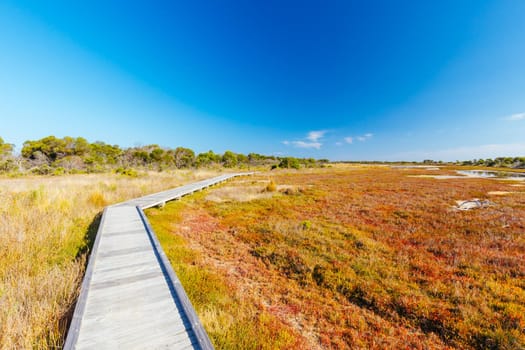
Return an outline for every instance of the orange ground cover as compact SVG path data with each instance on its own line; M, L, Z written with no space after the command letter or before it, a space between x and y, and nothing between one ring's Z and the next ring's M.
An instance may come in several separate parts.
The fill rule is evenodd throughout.
M310 348L418 348L422 349L467 348L519 348L525 346L525 193L525 189L510 182L482 179L440 179L407 176L429 174L426 170L378 168L328 169L297 172L267 173L235 180L228 185L239 190L258 187L263 190L271 178L281 189L273 195L242 201L237 200L211 201L204 195L177 205L178 215L175 221L168 208L150 212L152 221L172 220L171 233L184 237L190 250L197 252L200 258L194 262L224 279L237 298L248 301L279 321L278 327L287 328L299 342L285 347L301 344ZM478 210L454 211L455 200L486 198L492 205ZM490 196L493 191L511 192L504 195ZM210 195L221 189L210 189Z

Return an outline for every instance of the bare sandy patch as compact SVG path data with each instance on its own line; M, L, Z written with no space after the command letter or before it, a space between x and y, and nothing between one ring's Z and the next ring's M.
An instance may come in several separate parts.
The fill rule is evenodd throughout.
M226 186L213 190L206 198L206 200L219 203L236 201L243 202L266 198L271 198L274 194L271 192L265 192L263 186Z
M405 170L420 169L434 171L439 171L440 169L441 168L437 166L433 166L415 165L400 165L396 166L389 166L393 169Z
M277 187L277 191L282 193L289 194L296 193L302 191L298 186L288 185L278 185Z
M517 193L513 191L490 191L486 194L491 195L495 195L499 196L506 195L514 193Z
M444 179L462 179L466 178L466 176L456 175L434 175L426 174L422 174L420 175L408 175L408 177L425 178Z

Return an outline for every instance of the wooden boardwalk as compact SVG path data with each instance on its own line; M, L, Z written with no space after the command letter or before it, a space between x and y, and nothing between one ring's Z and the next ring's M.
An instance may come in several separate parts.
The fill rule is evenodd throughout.
M83 282L71 325L63 349L214 349L197 316L185 292L162 249L142 210L165 203L239 175L245 175L250 173L225 174L224 175L121 203L105 208Z

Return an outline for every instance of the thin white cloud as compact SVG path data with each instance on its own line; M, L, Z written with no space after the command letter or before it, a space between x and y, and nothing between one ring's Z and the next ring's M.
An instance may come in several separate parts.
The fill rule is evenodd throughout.
M371 138L372 138L373 134L372 133L368 133L361 136L357 136L356 139L362 142L363 142Z
M315 131L310 131L307 135L303 140L287 141L289 140L281 141L285 145L291 145L297 148L310 149L319 149L322 147L322 143L320 141L324 136L328 132L325 130L319 130Z
M510 121L514 121L525 120L525 113L517 113L506 117L503 119Z
M385 158L385 160L405 160L416 161L428 159L448 161L463 160L480 159L493 158L505 156L513 157L518 156L523 156L525 153L525 143L515 143L513 144L491 144L475 146L467 146L440 150L428 151L422 151L404 152L391 155Z
M335 145L337 146L341 146L344 144L341 142L336 142Z
M292 141L292 143L295 147L300 148L304 148L306 149L311 148L320 149L322 145L322 144L318 142L314 142L296 141Z
M320 130L316 131L310 131L308 134L307 139L313 142L317 142L320 139L325 135L327 131L325 130Z
M373 137L373 134L371 133L365 133L367 134L356 136L349 136L344 138L345 143L349 144L353 144L354 141L357 140L361 142L364 142Z

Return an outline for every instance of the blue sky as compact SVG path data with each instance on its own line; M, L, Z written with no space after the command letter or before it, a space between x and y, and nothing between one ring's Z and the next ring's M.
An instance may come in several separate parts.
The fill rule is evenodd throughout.
M343 160L410 160L435 159L448 160L525 155L525 0L358 1L168 1L4 1L0 2L0 137L20 147L25 140L49 136L80 136L126 147L154 143L169 147L185 146L200 152L212 149L218 153L227 150Z

